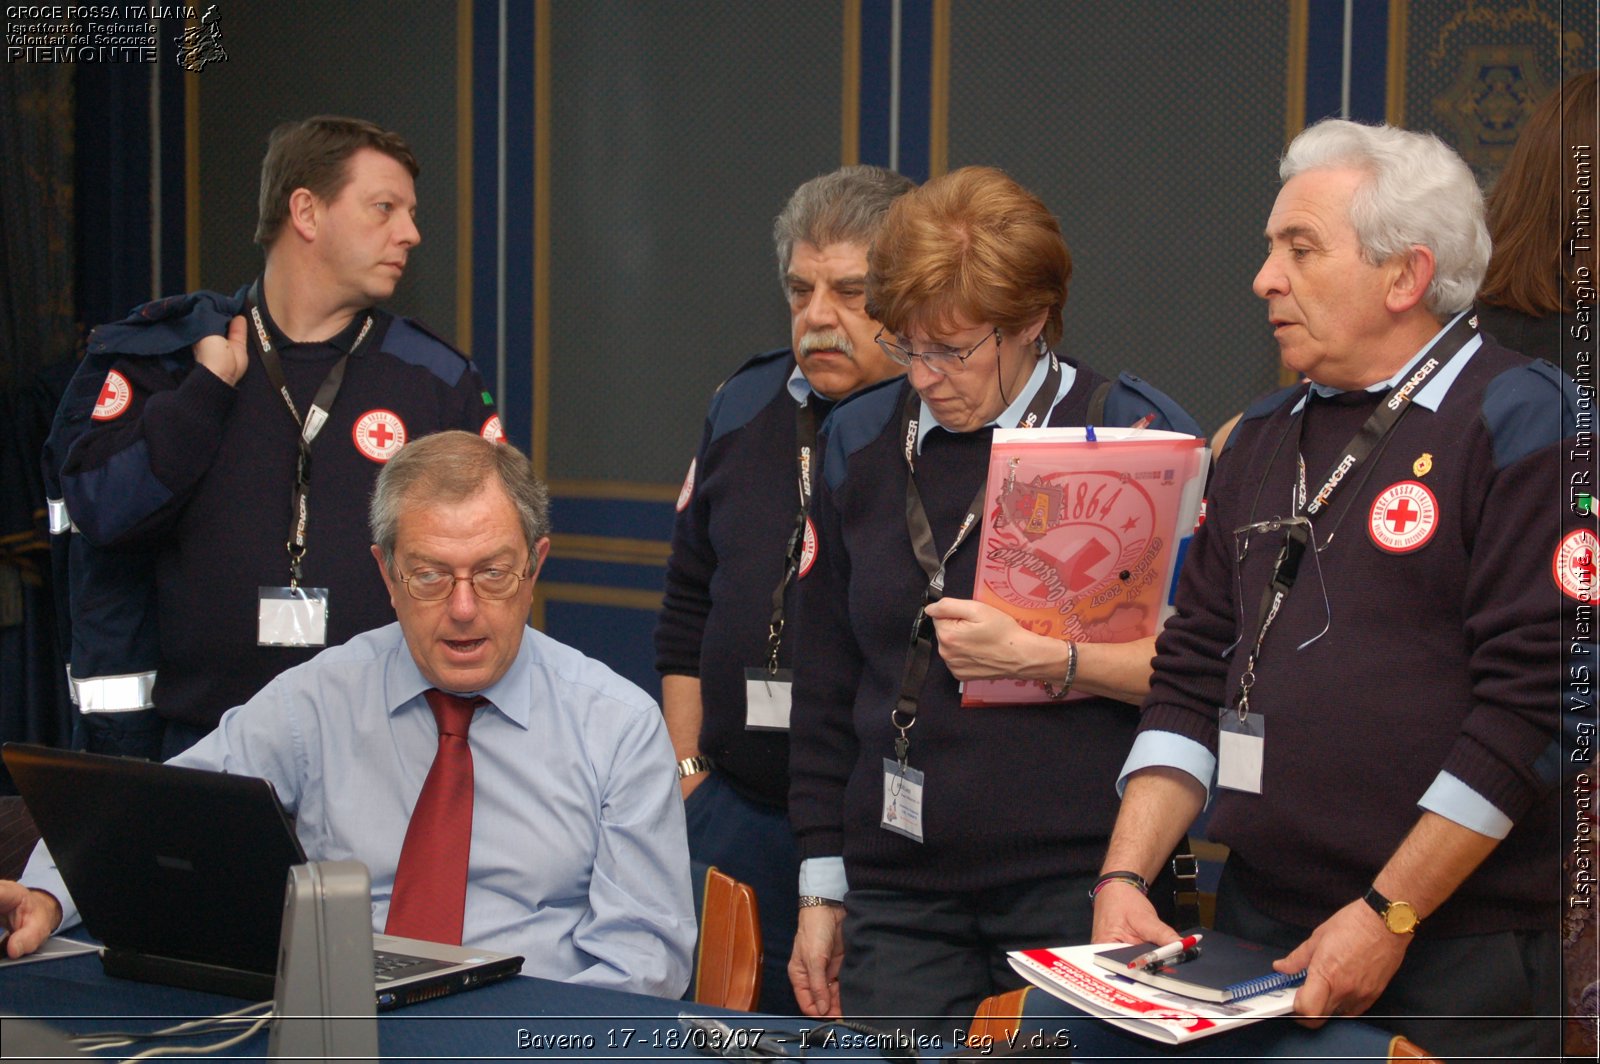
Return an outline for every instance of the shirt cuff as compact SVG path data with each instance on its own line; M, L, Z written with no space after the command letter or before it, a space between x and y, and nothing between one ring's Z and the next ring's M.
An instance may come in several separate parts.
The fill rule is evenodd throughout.
M849 889L842 855L830 857L809 858L802 861L800 866L798 894L815 896L842 902Z
M1500 809L1457 777L1447 772L1441 772L1417 803L1420 808L1434 813L1477 833L1499 840L1506 838L1514 823Z
M62 910L62 920L55 932L67 930L79 923L79 914L72 898L45 843L41 840L37 842L22 873L16 882L31 890L41 890L54 896Z
M1195 778L1206 792L1206 802L1208 806L1211 795L1211 784L1216 768L1216 757L1209 749L1194 740L1172 732L1149 730L1138 734L1124 763L1116 785L1118 797L1122 797L1129 775L1141 769L1155 767L1170 767L1186 772Z

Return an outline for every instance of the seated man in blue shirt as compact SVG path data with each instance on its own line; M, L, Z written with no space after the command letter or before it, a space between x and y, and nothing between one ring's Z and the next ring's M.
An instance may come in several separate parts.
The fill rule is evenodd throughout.
M358 858L370 868L374 928L415 937L434 937L524 955L526 974L676 998L687 984L696 932L683 813L665 726L652 699L602 665L526 626L533 584L549 548L547 493L519 451L453 430L408 444L383 468L370 505L373 548L399 622L361 635L279 676L249 702L226 713L216 731L170 763L269 778L291 814L304 849L313 860ZM407 923L399 903L407 874L408 828L436 755L446 759L431 703L441 692L479 697L467 728L470 792L470 839L463 904L442 934L425 926L440 906L429 896L423 924ZM18 883L0 882L0 917L12 931L4 949L12 957L29 952L78 915L42 843Z

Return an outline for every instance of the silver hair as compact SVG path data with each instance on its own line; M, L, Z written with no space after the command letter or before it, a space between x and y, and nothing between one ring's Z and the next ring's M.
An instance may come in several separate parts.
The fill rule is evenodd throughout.
M797 188L774 223L773 235L781 284L787 290L787 277L794 245L803 241L820 248L832 243L845 242L871 245L893 200L916 187L911 180L891 170L873 165L854 165L812 178Z
M1355 168L1369 175L1353 195L1348 213L1367 262L1377 265L1418 245L1429 247L1435 259L1435 274L1424 296L1424 307L1441 320L1469 308L1487 269L1491 251L1481 190L1466 163L1436 136L1383 125L1370 126L1339 119L1326 119L1301 132L1290 145L1278 169L1283 182L1312 169Z
M525 455L509 444L495 444L471 432L452 430L429 435L407 444L385 464L377 479L369 505L369 525L373 539L391 572L400 516L410 507L431 506L458 502L473 497L495 479L515 506L529 549L550 533L548 493Z

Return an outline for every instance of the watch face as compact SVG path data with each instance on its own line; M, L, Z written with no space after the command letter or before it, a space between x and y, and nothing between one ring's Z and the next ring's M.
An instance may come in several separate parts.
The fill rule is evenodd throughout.
M1400 901L1390 903L1384 917L1385 924L1390 931L1400 935L1413 932L1419 921L1413 908L1409 903Z

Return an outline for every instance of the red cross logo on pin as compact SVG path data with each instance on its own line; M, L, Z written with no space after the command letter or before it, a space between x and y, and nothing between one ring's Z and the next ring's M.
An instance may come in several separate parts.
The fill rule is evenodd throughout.
M1580 602L1591 603L1600 602L1600 584L1597 580L1597 556L1600 552L1600 539L1591 529L1580 529L1569 533L1558 544L1552 560L1552 572L1558 585L1566 595Z
M407 439L406 428L398 415L386 409L375 409L364 414L356 420L352 433L355 445L363 455L376 462L382 463L386 462L403 446Z
M1391 553L1408 553L1424 546L1431 538L1438 524L1438 510L1436 498L1429 489L1418 481L1410 480L1397 483L1382 491L1373 502L1368 521L1370 538L1380 548Z
M113 370L108 372L92 413L93 420L106 421L115 419L127 409L131 401L131 388L126 378L117 371Z
M1408 499L1401 499L1399 504L1386 512L1385 518L1396 534L1403 534L1407 526L1417 520L1420 515L1412 506Z

